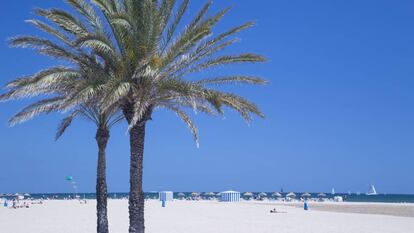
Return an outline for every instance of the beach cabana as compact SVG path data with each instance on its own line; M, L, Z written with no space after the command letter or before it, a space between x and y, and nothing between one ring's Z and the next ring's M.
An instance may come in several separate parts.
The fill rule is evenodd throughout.
M162 201L173 201L173 192L171 191L162 191L160 192L159 193L159 200Z
M220 201L223 202L239 202L240 200L240 192L234 191L225 191L220 193L221 195Z

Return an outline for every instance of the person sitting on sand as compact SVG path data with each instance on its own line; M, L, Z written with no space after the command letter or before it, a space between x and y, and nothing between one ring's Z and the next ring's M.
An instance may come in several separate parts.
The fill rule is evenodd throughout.
M275 207L273 210L270 210L270 213L277 213L277 211Z

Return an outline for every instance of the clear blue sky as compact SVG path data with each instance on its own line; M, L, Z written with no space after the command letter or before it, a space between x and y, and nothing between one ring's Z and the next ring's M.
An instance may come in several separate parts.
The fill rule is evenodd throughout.
M214 10L227 6L234 6L233 10L218 27L219 32L247 20L256 20L257 26L241 34L242 41L229 51L252 51L266 55L270 61L263 65L234 67L231 72L262 75L272 83L268 87L237 87L237 92L247 96L259 104L267 116L265 120L257 119L249 127L235 114L228 110L225 119L211 119L200 115L196 116L201 138L201 147L197 150L185 125L173 113L157 112L149 125L146 144L144 187L146 191L165 189L185 191L217 191L229 189L257 191L277 191L282 187L287 191L329 191L333 186L338 191L367 191L370 184L375 184L379 192L394 193L414 193L414 91L414 1L371 0L323 1L292 0L276 1L223 1L215 0ZM10 129L6 120L28 102L0 103L0 193L17 192L71 192L70 188L63 178L68 175L75 176L81 192L93 192L95 187L96 149L94 138L94 126L79 119L59 142L53 142L53 136L61 115L57 114L41 117ZM39 56L29 50L8 48L6 39L14 35L37 33L23 20L33 17L33 7L48 7L62 4L55 0L20 0L5 2L0 10L0 85L16 77L29 74L54 64L54 61ZM113 129L108 151L108 172L109 192L129 191L129 148L125 124ZM200 1L192 1L192 12L200 6Z

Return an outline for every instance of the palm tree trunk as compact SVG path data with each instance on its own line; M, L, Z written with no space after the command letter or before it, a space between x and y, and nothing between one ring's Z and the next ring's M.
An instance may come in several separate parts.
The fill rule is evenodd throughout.
M130 132L131 157L130 158L130 182L129 205L129 216L130 220L129 233L145 233L144 216L144 208L145 204L144 199L144 195L142 183L143 179L143 163L145 131L145 127L146 123L142 122L133 127Z
M106 149L108 141L110 136L109 134L109 130L101 127L97 129L96 135L96 139L99 149L97 171L96 193L97 203L97 233L108 233L109 231L108 227L107 208L107 193L106 170Z
M143 165L144 151L145 133L146 123L151 117L152 111L148 110L141 120L137 124L131 128L129 133L130 137L130 182L129 205L129 233L145 233L144 214L145 202L144 198L143 183ZM123 109L124 116L129 124L131 122L134 114L133 111L133 107L130 105Z

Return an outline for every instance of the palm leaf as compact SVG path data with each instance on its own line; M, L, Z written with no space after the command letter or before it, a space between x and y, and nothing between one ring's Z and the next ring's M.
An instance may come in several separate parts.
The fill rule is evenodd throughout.
M56 133L55 138L56 141L63 135L66 130L72 123L75 117L78 115L79 111L73 111L69 116L63 119L59 125L59 126Z

